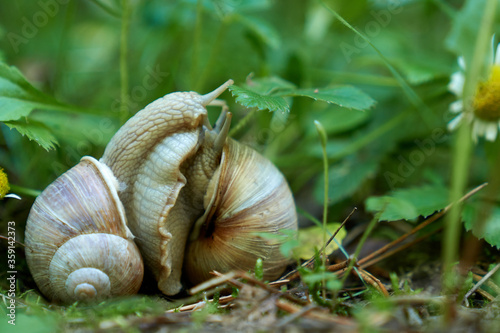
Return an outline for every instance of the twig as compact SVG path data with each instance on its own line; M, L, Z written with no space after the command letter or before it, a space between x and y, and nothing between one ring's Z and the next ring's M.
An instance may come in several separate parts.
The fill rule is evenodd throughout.
M499 263L491 270L477 283L472 287L472 289L467 292L462 301L462 303L468 304L466 303L468 303L467 299L483 284L499 269L500 269L500 263Z
M359 269L357 274L361 275L361 276L363 280L371 285L382 293L385 297L389 297L389 294L387 290L384 285L380 282L380 280L373 276L373 275L362 269Z
M273 294L278 294L283 297L289 300L298 304L303 305L309 304L309 302L295 297L288 293L284 293L280 291L273 287L272 287L261 281L256 279L252 276L246 273L238 273L235 277L241 278L247 280L247 282L251 283L258 286L267 291ZM245 284L234 279L231 279L226 282L234 285L238 288L242 288ZM213 271L214 274L218 276L222 276L224 275L216 271Z
M326 313L318 311L314 311L310 310L306 312L302 312L301 315L308 318L316 320L320 320L341 325L352 326L357 325L352 321L346 318L342 317L334 316L329 313ZM301 312L303 308L291 303L285 301L277 298L276 302L276 306L282 310L292 314L294 313Z
M278 287L289 283L292 280L286 279L284 280L280 280L267 283L271 286Z
M340 263L331 265L327 267L327 270L332 272L347 268L351 259L349 259Z
M492 281L490 280L485 282L486 286L490 288L498 295L500 295L500 287ZM473 273L473 278L476 282L481 280L482 279L484 275L478 275Z
M238 272L234 271L233 271L223 275L218 275L215 277L196 286L190 289L189 292L192 295L196 294L199 292L212 288L229 281L231 279L235 278L238 274Z
M9 237L6 237L2 235L0 235L0 239L4 239L10 241L8 240L13 240L11 239L12 237L9 239ZM24 243L14 240L14 242L25 247L27 247Z
M391 250L371 260L360 265L360 267L364 269L365 268L369 267L387 258L401 251L410 247L437 232L441 230L443 228L439 228L435 230L414 240L399 247Z
M287 316L279 322L276 326L277 328L282 327L286 325L296 319L306 314L317 307L314 303L312 303L295 312L294 312Z
M183 312L190 311L194 311L202 308L206 305L207 301L202 301L196 303L184 306L182 306L179 308L171 309L165 312L168 313ZM233 300L234 300L234 298L231 294L227 296L223 296L219 298L219 304L225 304ZM209 303L213 302L213 299L209 299L211 300L208 300Z

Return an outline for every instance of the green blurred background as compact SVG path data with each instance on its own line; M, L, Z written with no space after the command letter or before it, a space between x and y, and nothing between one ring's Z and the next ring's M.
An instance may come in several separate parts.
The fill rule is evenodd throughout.
M447 89L450 75L458 69L457 58L461 54L470 59L485 1L397 0L308 1L300 0L274 1L269 0L95 1L7 1L0 1L0 61L9 66L15 66L36 89L44 93L40 99L61 107L31 107L27 115L0 124L0 164L21 201L10 199L0 202L0 234L6 235L6 221L16 221L17 240L22 241L25 221L34 198L28 190L41 190L85 155L100 157L108 141L123 122L150 102L170 92L190 90L207 93L231 77L239 87L259 78L282 80L296 88L319 88L349 85L357 88L376 102L372 107L357 110L300 97L287 97L290 113L262 111L255 112L235 134L236 139L252 146L273 161L288 178L299 209L321 219L323 205L322 150L313 121L320 120L328 134L330 221L341 221L355 206L360 209L353 219L353 225L371 219L372 213L365 210L365 200L372 196L388 194L395 190L416 187L424 189L423 196L444 188L444 196L438 196L433 203L438 210L446 205L451 169L453 135L446 131L446 123L453 118L447 107L456 99ZM468 182L470 188L487 180L489 152L496 146L481 141L474 151ZM234 116L233 127L252 110L238 104L228 91L220 97L227 101ZM22 247L18 247L17 262L20 268L20 290L34 287L25 266ZM339 21L325 6L332 8L373 43L383 56ZM9 78L0 77L0 95L9 97ZM220 109L210 108L210 119L216 119ZM301 216L301 226L311 225L311 221ZM27 137L42 140L47 149ZM7 101L0 99L0 114ZM498 31L498 15L493 29ZM395 76L388 64L402 77Z

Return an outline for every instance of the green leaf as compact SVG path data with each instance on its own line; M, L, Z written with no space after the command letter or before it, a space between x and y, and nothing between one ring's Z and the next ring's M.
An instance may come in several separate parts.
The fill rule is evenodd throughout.
M290 108L287 102L283 97L275 96L263 95L247 89L245 89L235 85L228 87L234 97L235 96L236 101L242 105L250 108L254 107L260 110L268 110L274 112L274 111L289 112Z
M448 203L449 193L445 187L437 185L425 185L425 186L393 191L390 195L381 197L371 197L366 200L365 204L367 210L375 213L384 211L379 219L381 221L412 220L420 216L426 217L432 214L436 211L443 209Z
M26 80L18 69L0 62L0 121L13 121L29 115L34 108L42 108L49 109L63 106L53 98L41 92L35 88Z
M366 200L365 205L367 211L376 212L383 211L379 219L381 221L392 221L404 219L408 220L413 218L418 215L417 209L412 203L400 198L388 196L381 197L371 197Z
M292 250L293 258L298 259L308 259L314 256L315 252L315 249L320 250L323 240L323 226L322 225L318 226L313 226L305 228L298 229L298 241L299 245ZM337 230L341 223L327 223L327 229L332 233ZM331 242L326 249L326 253L329 254L338 248L337 244L335 242ZM340 242L346 235L346 231L343 229L341 229L335 238Z
M48 128L41 123L33 121L27 122L17 121L4 122L9 128L17 130L21 135L29 137L28 138L35 141L46 150L48 151L55 148L58 143L56 138L52 134Z
M351 86L336 86L336 87L309 89L298 89L281 93L281 95L290 96L300 96L307 97L329 103L336 104L342 107L350 109L363 110L369 109L375 105L375 100L358 88Z
M476 201L476 202L465 204L462 215L466 230L471 231L477 238L483 239L491 245L500 249L500 207L496 206L490 207L487 210L491 209L491 214L487 218L482 229L478 228L477 224L480 214L485 212L486 208L484 202Z
M290 82L276 76L271 76L269 77L253 78L247 81L245 88L257 93L264 95L271 95L284 90L291 90L296 89L296 86Z

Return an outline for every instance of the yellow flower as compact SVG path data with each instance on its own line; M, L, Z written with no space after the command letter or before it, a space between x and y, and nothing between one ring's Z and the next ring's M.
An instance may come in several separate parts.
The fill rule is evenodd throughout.
M460 99L450 105L450 111L458 114L454 119L449 122L448 129L453 130L464 120L472 125L472 138L476 143L478 137L484 136L487 141L495 141L500 127L500 43L494 53L492 49L492 55L489 67L489 76L487 80L479 83L476 89L472 104L472 113L464 112L464 101ZM464 60L461 56L458 61L460 67L460 71L453 74L447 88L461 99L465 81L465 64Z
M0 199L4 198L10 189L8 181L7 176L3 170L4 169L0 168Z
M7 198L15 198L20 200L21 199L18 195L14 194L7 194L10 189L7 176L5 172L4 172L2 168L0 168L0 199Z

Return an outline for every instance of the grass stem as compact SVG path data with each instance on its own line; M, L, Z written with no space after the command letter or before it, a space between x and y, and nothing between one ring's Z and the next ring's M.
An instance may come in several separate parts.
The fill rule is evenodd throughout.
M129 0L122 0L122 10L121 27L120 50L120 120L122 124L127 120L129 113L128 104L129 106L129 98L128 94L129 86L128 63L127 61L128 55L128 40L130 21L130 7Z

